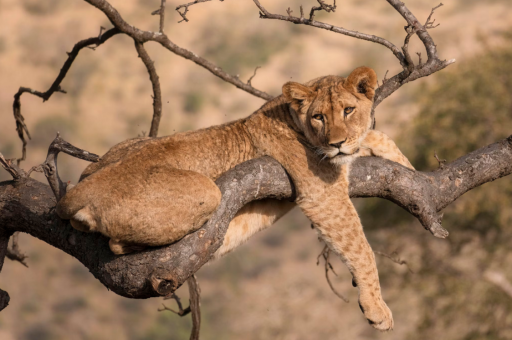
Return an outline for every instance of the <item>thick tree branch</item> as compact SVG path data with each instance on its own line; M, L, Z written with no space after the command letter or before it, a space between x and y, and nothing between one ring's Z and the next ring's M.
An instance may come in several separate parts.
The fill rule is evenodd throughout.
M221 205L215 214L201 229L172 245L123 256L114 256L108 248L108 239L98 233L82 233L72 228L67 221L60 220L54 212L55 198L49 186L25 177L20 180L0 183L0 231L9 233L21 231L37 237L77 258L107 287L120 295L135 298L169 295L208 261L220 245L230 221L239 209L250 201L267 197L293 199L292 185L283 168L273 159L265 157L241 164L225 174L216 182L223 194ZM440 211L467 191L481 185L512 173L512 135L510 137L466 155L432 172L420 172L412 171L396 163L375 157L360 158L352 166L350 176L350 197L381 197L394 202L418 218L424 227L440 238L448 234L441 226Z

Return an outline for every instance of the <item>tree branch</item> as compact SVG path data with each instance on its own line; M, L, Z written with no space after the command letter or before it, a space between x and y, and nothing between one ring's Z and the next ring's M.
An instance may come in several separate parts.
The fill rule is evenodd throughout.
M15 261L20 263L24 266L28 268L28 266L25 260L29 257L28 256L20 251L18 242L18 238L19 232L15 232L12 236L12 240L13 240L11 249L7 248L6 253L6 257L12 261ZM0 256L2 256L1 254L0 252ZM1 272L1 267L0 270Z
M145 49L142 43L140 43L136 40L134 40L136 50L137 50L139 58L142 60L147 70L152 84L153 94L153 116L150 130L149 137L157 137L160 122L162 113L162 106L161 91L159 79L158 75L155 68L154 63Z
M266 157L243 163L221 176L216 182L222 193L222 200L218 210L203 227L174 244L123 256L116 256L109 250L107 238L98 233L82 233L72 228L67 221L60 220L54 211L55 199L50 187L26 177L20 180L0 183L0 231L11 233L20 230L58 248L77 258L107 287L120 295L133 298L146 298L156 296L166 296L172 293L209 260L221 244L229 223L239 209L250 201L267 197L282 199L294 199L292 185L284 169L273 159ZM482 148L464 156L432 172L422 172L412 171L396 163L375 157L365 157L357 159L351 168L350 179L350 197L380 197L392 201L418 218L424 227L438 237L447 237L447 232L441 226L440 211L467 191L512 173L512 136L506 139Z
M162 34L166 34L164 33L165 17L165 12L166 0L161 0L161 5L159 9L151 13L153 15L159 15L160 17L160 21L159 32Z
M403 64L404 57L399 48L386 39L377 36L350 30L310 19L304 18L302 13L301 17L295 17L291 15L292 11L287 11L288 15L286 16L277 14L273 14L269 12L260 4L259 0L252 0L260 10L260 18L265 19L273 19L287 21L296 24L301 24L318 28L323 29L355 38L372 42L382 45L390 49L397 59Z
M194 274L187 281L189 290L190 300L190 307L192 315L192 321L193 325L191 333L190 340L199 340L200 328L201 319L200 306L200 287Z
M269 101L273 96L257 89L248 84L243 82L236 76L231 75L225 72L219 67L205 59L190 51L180 47L175 44L164 34L158 32L144 31L137 28L127 23L121 16L118 11L105 0L84 0L100 10L104 13L114 26L140 43L151 41L157 42L170 51L184 58L192 61L198 65L206 69L216 76L229 83L255 96Z
M455 62L454 59L447 61L442 61L438 59L436 46L426 29L433 28L431 20L432 13L442 5L440 5L432 9L425 26L421 25L416 18L407 8L404 3L398 0L387 0L403 17L409 23L406 27L407 35L405 40L404 47L400 49L389 41L383 38L350 30L314 20L314 10L324 9L328 12L336 10L335 3L331 6L326 4L319 0L321 7L312 7L309 20L305 18L301 7L301 17L294 17L290 8L287 9L287 15L272 14L265 9L261 4L259 0L253 0L260 11L260 18L265 19L273 19L285 21L297 24L301 24L327 30L355 38L372 42L382 45L389 49L401 64L403 71L389 79L385 82L376 90L372 112L372 118L374 119L375 108L386 98L399 88L407 83L423 77L428 76L442 69ZM408 52L408 44L410 37L416 33L427 50L428 59L426 63L415 66Z
M24 122L24 118L21 112L21 96L25 93L30 93L43 99L43 102L47 101L55 92L67 93L61 89L61 83L65 77L71 66L78 54L83 48L93 46L91 45L99 46L115 35L121 33L117 28L113 28L103 33L101 29L99 36L83 40L75 44L71 52L67 52L68 57L54 82L46 92L41 92L24 87L20 87L18 91L14 96L13 108L13 112L16 123L16 128L19 138L23 141L22 152L22 157L17 160L17 164L26 159L26 147L27 143L24 134L26 133L28 138L31 139L27 126Z
M185 4L183 4L176 7L176 10L182 18L183 19L177 22L180 23L184 21L189 22L189 20L186 16L187 12L188 13L190 5L191 6L199 3L208 2L212 0L196 0ZM179 10L183 8L184 8L184 12ZM221 0L219 1L223 1L225 0Z

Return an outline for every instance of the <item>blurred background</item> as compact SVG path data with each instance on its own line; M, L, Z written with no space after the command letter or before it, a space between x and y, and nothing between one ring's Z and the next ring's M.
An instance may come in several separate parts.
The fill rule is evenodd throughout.
M315 261L323 246L298 209L224 258L202 268L197 274L202 290L202 339L512 339L512 297L486 279L486 273L497 272L512 282L512 180L510 176L471 191L445 210L444 225L451 233L447 240L435 239L405 212L391 203L378 199L355 199L373 250L398 254L412 270L377 255L384 298L394 313L395 330L382 334L369 326L358 308L356 288L352 288L350 274L339 259L331 259L338 276L331 275L334 286L351 301L347 304L333 295L325 279L323 265L317 266ZM434 16L441 25L430 32L437 45L441 59L457 58L456 64L428 78L406 85L381 104L377 111L377 128L392 136L417 169L427 171L437 168L434 152L449 161L512 134L512 8L510 0L447 0ZM177 23L181 18L173 9L182 2L167 0L166 32L171 40L247 80L256 66L262 66L252 83L255 87L277 96L283 83L290 80L302 82L327 74L347 75L357 66L365 65L376 69L380 82L388 69L391 76L401 69L391 52L382 46L321 30L287 23L260 19L253 1L247 0L214 1L190 7L189 22ZM0 287L10 293L11 305L0 314L0 340L98 339L147 340L188 339L191 321L168 312L157 312L163 300L128 300L108 291L75 259L30 236L20 235L21 248L29 255L29 269L7 260L0 276ZM26 93L22 98L22 112L32 136L24 169L41 163L57 130L69 143L101 155L116 143L149 132L152 110L151 83L129 37L117 36L95 50L82 49L62 85L68 94L55 93L48 103ZM103 14L82 0L0 0L0 152L10 159L22 155L12 113L13 96L21 85L45 92L53 82L73 45L80 40L97 35L101 26L112 27ZM155 43L145 44L159 72L163 98L163 115L159 135L201 128L245 117L262 105L263 101L225 83L193 63L175 56ZM384 37L399 46L403 44L405 20L384 1L340 0L335 14L318 13L317 20ZM142 29L158 31L158 18L149 14L160 6L158 0L110 0L126 21ZM316 0L261 1L269 11L284 14L288 6L298 15L301 3L309 13ZM65 180L76 182L86 163L63 155L58 169ZM423 22L437 2L409 0L405 4ZM426 53L415 36L410 51ZM187 306L187 288L177 291ZM10 178L0 170L0 181ZM167 307L176 308L174 301L166 301Z

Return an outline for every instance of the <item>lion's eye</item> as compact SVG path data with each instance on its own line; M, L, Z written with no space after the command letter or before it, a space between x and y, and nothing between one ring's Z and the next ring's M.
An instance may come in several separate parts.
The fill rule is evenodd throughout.
M344 112L345 116L346 116L353 112L354 108L355 107L348 107L344 109Z
M314 116L313 114L313 119L321 121L325 120L324 119L323 115L319 114L315 114Z

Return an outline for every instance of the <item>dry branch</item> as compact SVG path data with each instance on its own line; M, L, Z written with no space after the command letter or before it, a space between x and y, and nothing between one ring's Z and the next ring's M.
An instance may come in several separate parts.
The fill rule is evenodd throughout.
M318 255L317 260L317 265L321 264L320 263L320 258L323 257L324 261L324 268L326 280L332 292L341 299L348 304L349 300L335 289L330 279L329 275L329 271L332 271L337 277L337 275L329 260L330 255L330 251L329 246L325 245L321 253Z
M253 200L268 197L287 199L293 198L292 185L283 168L271 158L265 157L241 164L228 172L216 181L223 194L221 205L215 214L201 229L172 245L123 256L115 256L110 251L107 238L98 233L82 233L72 228L69 223L59 219L54 210L55 198L49 186L28 178L0 183L0 231L4 233L25 232L76 257L107 287L120 295L133 298L144 298L169 295L173 292L210 259L221 243L230 220L242 206ZM424 227L440 238L448 234L441 226L441 210L471 189L512 173L512 136L470 153L432 172L422 172L412 171L393 162L374 157L363 157L354 162L350 175L350 197L380 197L392 201L418 218ZM261 188L254 184L257 179Z
M26 254L22 253L19 247L18 238L19 234L20 233L16 232L12 235L12 247L7 249L6 257L12 261L15 261L20 263L26 267L29 268L25 260L29 257Z
M287 15L272 14L265 9L261 4L259 0L253 0L260 11L260 18L265 19L272 19L285 21L297 24L301 24L327 30L344 35L376 43L388 48L399 61L403 69L403 71L384 82L376 91L372 113L372 117L374 117L375 108L386 98L402 86L419 78L428 76L442 69L455 62L454 59L447 61L442 61L438 58L436 46L426 28L433 28L431 20L433 13L439 6L435 7L428 18L425 26L419 23L415 16L408 10L404 3L398 0L385 0L390 4L400 13L407 23L406 29L407 33L403 48L399 48L389 41L380 37L351 30L314 20L313 16L314 12L318 7L312 8L309 19L304 18L302 7L301 8L301 17L295 17L291 15L291 9L287 9ZM409 54L408 47L409 40L413 34L417 34L427 50L428 59L426 63L415 66ZM320 8L327 11L334 11L336 5L328 7L324 2L319 0Z
M161 89L158 75L155 68L154 63L145 49L142 43L140 43L136 40L134 40L135 47L138 53L139 58L142 60L147 70L152 84L153 94L153 116L149 133L149 137L157 137L160 122L162 113L162 104Z
M160 17L160 21L159 32L162 34L164 34L165 16L165 12L166 0L161 0L161 5L159 9L150 13L153 15L159 15Z
M189 3L180 5L176 7L176 10L182 18L183 19L177 22L180 23L184 21L189 22L189 20L186 16L187 12L188 13L190 5L191 6L199 3L208 2L212 0L196 0ZM185 9L182 11L183 7ZM221 0L219 1L223 1L225 0Z
M116 9L104 0L85 0L89 3L103 12L108 18L114 26L140 43L144 43L149 41L153 41L158 43L170 51L184 58L192 61L198 65L206 69L216 76L255 96L268 101L274 97L243 82L236 76L231 75L225 72L219 67L205 59L190 51L180 47L175 44L164 34L158 32L144 31L137 28L131 25L124 20Z
M512 298L512 284L506 277L502 272L494 271L486 271L483 276L485 280L486 280L499 288L511 298Z
M47 101L55 92L60 92L65 93L65 91L61 89L61 84L66 75L78 54L83 48L93 46L99 46L116 34L122 33L117 29L113 28L103 33L103 35L101 30L98 37L89 38L76 43L71 52L67 52L68 57L54 82L46 92L41 92L24 87L20 87L18 91L14 96L13 108L13 112L16 123L16 128L19 138L23 141L22 156L18 161L18 166L21 161L26 159L26 145L25 132L30 140L31 138L27 127L24 122L24 118L21 112L21 95L24 93L30 93L43 99L43 102Z

